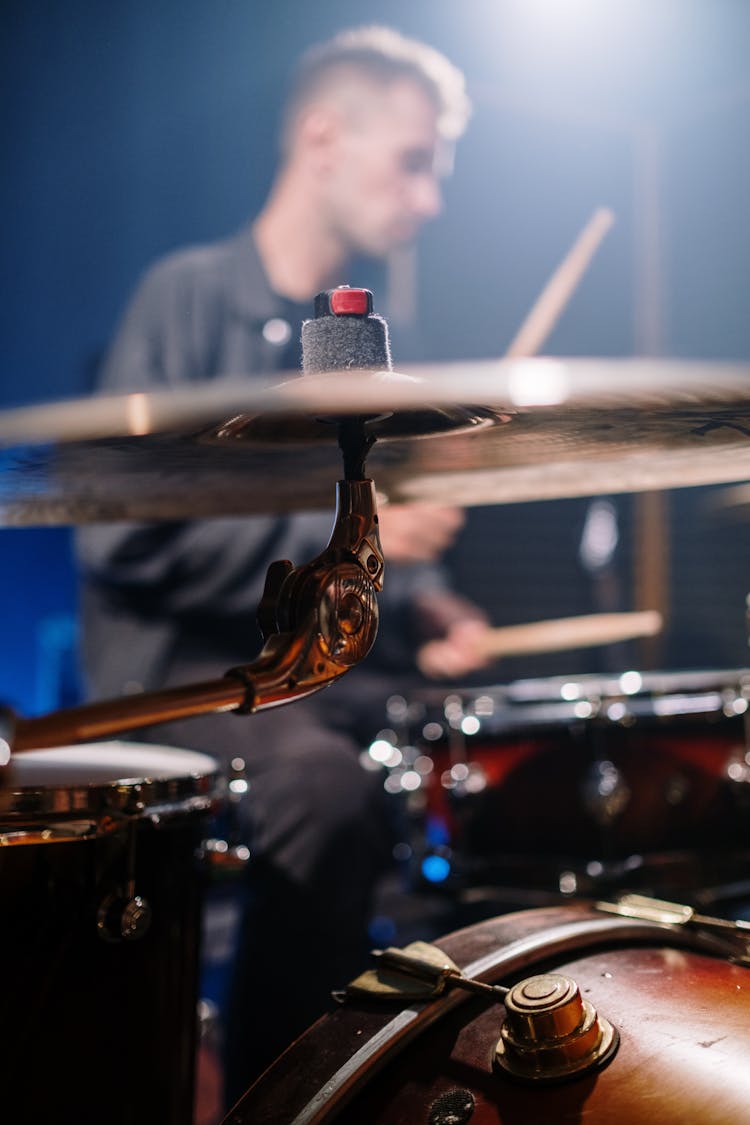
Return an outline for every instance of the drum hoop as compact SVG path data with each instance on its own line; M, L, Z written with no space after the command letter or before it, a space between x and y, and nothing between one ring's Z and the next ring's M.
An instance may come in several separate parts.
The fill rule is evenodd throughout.
M159 806L152 806L141 812L129 813L122 810L115 814L111 806L106 807L98 818L91 817L66 820L46 820L41 824L28 824L28 812L23 818L19 813L17 821L9 820L5 830L0 825L0 848L10 846L72 842L104 837L121 830L124 824L139 820L146 821L157 827L163 822L211 810L219 797L217 792L200 797L190 797L184 800ZM55 809L55 817L59 816L59 809ZM41 818L44 813L37 813Z
M494 981L500 972L511 973L533 964L542 953L545 957L583 950L590 946L613 941L619 944L636 941L653 941L657 935L661 942L717 955L727 960L726 946L706 936L662 924L624 918L589 917L573 923L564 924L516 940L462 967L463 974L489 982ZM362 1088L365 1073L368 1079L408 1044L458 1005L476 997L457 989L431 1000L414 1004L400 1012L369 1039L324 1083L299 1114L292 1119L289 1125L317 1125L333 1107L337 1111Z
M750 683L750 668L746 667L733 668L689 669L678 671L649 671L638 673L640 681L639 691L648 694L676 694L716 690L726 686L747 687ZM597 688L602 695L618 695L622 693L623 673L618 674L606 673L596 674L586 673L512 681L498 690L502 697L532 702L539 699L539 688L546 686L546 693L541 698L557 698L562 685L571 683L580 684L582 688ZM481 687L471 689L472 696L491 695L493 688L483 691Z
M184 766L181 772L164 773L154 762L128 761L125 754L121 772L110 779L87 780L79 774L72 777L50 780L30 779L32 783L24 786L11 777L6 788L0 787L0 845L17 842L32 842L31 837L40 836L39 842L106 834L127 820L150 819L153 823L209 808L221 797L224 781L218 762L206 755L175 750L176 761ZM139 752L171 752L173 748L146 744L136 747ZM64 749L60 749L60 762L65 765ZM25 833L29 834L25 840L20 838ZM43 751L45 756L55 751Z
M477 716L485 733L499 735L575 723L581 720L588 722L625 723L649 720L664 721L686 719L698 715L723 715L728 718L745 713L750 692L750 668L730 669L672 672L647 672L639 675L638 686L626 687L625 676L583 674L549 678L517 680L501 686L475 688L444 693L441 700L437 700L434 688L415 697L426 705L444 706L451 700L459 709L453 718L446 717L448 726L459 730L466 715Z
M218 789L218 770L214 774L162 779L137 779L115 782L109 785L79 783L63 787L34 787L12 790L7 795L15 799L10 807L0 808L0 821L16 821L43 816L59 819L67 815L74 815L78 818L97 817L108 814L131 817L148 816L167 816L172 808L179 812L195 798L207 803Z

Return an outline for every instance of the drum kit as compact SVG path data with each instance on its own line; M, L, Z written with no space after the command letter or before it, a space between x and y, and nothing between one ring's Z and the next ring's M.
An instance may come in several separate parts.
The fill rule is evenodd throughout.
M466 878L550 893L544 906L479 922L376 971L283 1056L228 1115L232 1125L269 1122L544 1122L558 1120L727 1122L747 1117L744 1066L750 1042L750 948L744 926L645 898L600 902L615 869L623 889L697 891L704 844L744 859L750 754L746 731L750 672L742 670L527 681L468 691L428 693L392 704L390 791L419 793L420 816L444 819ZM318 689L363 657L371 642L361 571L377 591L381 568L372 493L343 483L331 544L311 565L293 571L293 640L281 644L277 615L260 658L224 681L28 719L8 716L0 801L3 927L4 1090L22 1093L28 1119L182 1122L191 1120L201 880L194 856L223 794L213 759L185 751L103 740L164 718L216 709L254 710ZM20 408L0 413L0 517L6 526L268 513L327 507L337 471L337 420L346 418L377 439L367 461L379 503L428 500L471 506L750 480L750 367L730 364L508 358L381 374L357 371L312 374L267 384L230 378L186 391L139 393ZM652 614L542 623L497 634L495 652L540 651L653 634L661 622ZM682 856L677 871L665 859L623 867L628 857ZM286 571L268 596L277 606Z

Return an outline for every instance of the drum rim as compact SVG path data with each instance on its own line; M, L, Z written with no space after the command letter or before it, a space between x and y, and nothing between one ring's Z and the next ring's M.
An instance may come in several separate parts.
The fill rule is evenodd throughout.
M732 668L640 671L636 668L625 669L617 674L573 674L535 679L525 678L513 681L502 690L511 701L530 701L564 698L561 694L562 689L569 685L580 685L582 698L593 695L609 698L625 695L640 696L659 696L697 693L729 688L750 689L750 667ZM628 690L626 678L634 675L638 677L639 683L635 690ZM547 685L549 694L544 696L534 695L534 685ZM478 688L477 695L485 694Z
M74 822L79 826L73 832L74 837L106 833L126 820L146 818L158 823L163 818L210 808L220 796L223 780L219 764L216 760L201 752L150 743L133 743L111 741L28 752L21 756L27 764L36 761L50 762L58 754L63 768L65 753L84 759L96 748L122 747L125 758L129 747L136 751L180 755L190 758L182 772L164 776L156 768L150 776L143 768L129 776L87 781L80 777L41 784L18 785L11 777L6 787L0 787L0 844L14 842L21 826L32 825L38 830L39 822L46 822L52 830L50 838L59 839L61 834L53 829Z
M472 736L479 733L496 734L579 723L596 723L629 725L640 721L677 722L701 715L735 718L747 712L750 699L750 667L727 669L640 672L631 670L616 674L589 674L520 679L501 685L420 690L409 698L423 713L409 721L428 721L440 709L443 713L438 723ZM464 720L470 717L476 727L466 731Z

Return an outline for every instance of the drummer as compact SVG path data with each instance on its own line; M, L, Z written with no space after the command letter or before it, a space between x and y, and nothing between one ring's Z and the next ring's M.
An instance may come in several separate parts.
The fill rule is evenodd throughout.
M242 830L251 850L243 925L228 1025L228 1104L328 1003L328 993L362 969L366 947L366 927L374 883L388 862L391 845L379 783L357 763L361 737L383 718L383 700L412 673L455 679L480 666L485 614L451 591L436 561L461 528L462 514L452 507L417 505L382 509L380 528L387 569L378 643L363 665L312 699L248 718L221 714L157 727L150 737L246 763L250 792L241 810ZM325 288L358 281L351 262L359 255L380 259L415 236L441 209L440 177L469 114L462 74L437 51L385 27L345 31L303 57L287 103L281 136L281 163L265 206L249 225L226 240L173 253L148 271L127 309L102 371L101 387L117 392L190 384L225 373L250 375L298 367L300 322L311 314L313 296ZM84 657L91 697L103 697L208 679L254 658L262 644L254 619L267 566L276 558L307 562L327 543L332 513L88 528L77 536L83 580Z

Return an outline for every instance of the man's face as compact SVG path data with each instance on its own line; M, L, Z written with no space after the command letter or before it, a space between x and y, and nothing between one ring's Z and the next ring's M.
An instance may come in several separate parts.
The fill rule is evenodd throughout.
M419 85L405 78L384 88L373 88L373 96L357 111L343 117L330 151L322 198L327 222L352 252L383 256L390 250L413 239L423 223L439 214L442 204L439 182L439 159L445 155L445 145L438 133L436 108Z

